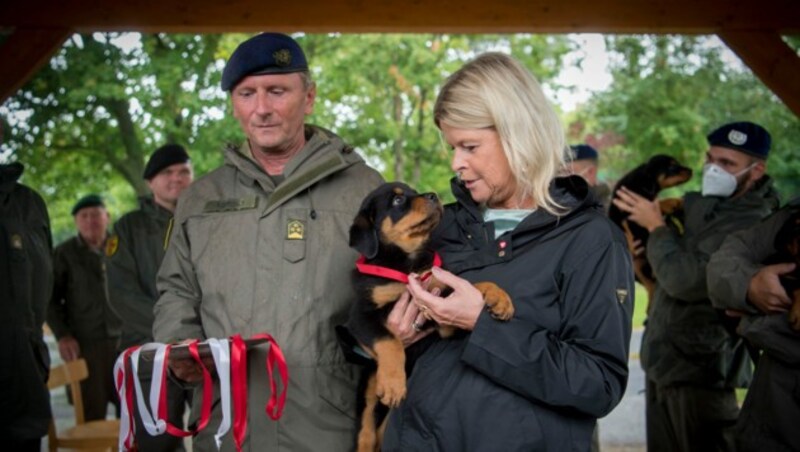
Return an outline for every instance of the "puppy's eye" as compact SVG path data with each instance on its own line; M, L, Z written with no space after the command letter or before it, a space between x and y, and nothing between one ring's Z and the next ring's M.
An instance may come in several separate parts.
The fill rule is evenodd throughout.
M393 197L392 205L395 206L400 206L404 204L406 199L405 196L401 195L400 195Z

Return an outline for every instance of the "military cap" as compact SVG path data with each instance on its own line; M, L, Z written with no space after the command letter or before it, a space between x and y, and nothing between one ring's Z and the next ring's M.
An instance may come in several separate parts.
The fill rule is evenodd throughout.
M573 160L598 160L598 153L596 149L591 146L587 144L578 144L576 145L571 145L570 147L572 154Z
M718 146L738 150L745 153L762 159L766 159L770 150L771 144L771 137L767 130L757 124L750 122L736 122L723 125L712 132L706 137L710 146Z
M72 209L71 213L74 217L81 209L92 207L99 207L97 206L105 207L103 200L99 195L95 194L89 194L79 199Z
M154 151L147 163L142 177L147 180L151 179L164 169L174 164L183 163L190 161L188 153L182 146L175 144L167 144Z
M308 65L303 51L297 42L289 36L278 33L262 33L247 40L240 44L232 54L225 67L222 75L221 86L224 91L231 91L245 76L267 74L280 74L307 71Z

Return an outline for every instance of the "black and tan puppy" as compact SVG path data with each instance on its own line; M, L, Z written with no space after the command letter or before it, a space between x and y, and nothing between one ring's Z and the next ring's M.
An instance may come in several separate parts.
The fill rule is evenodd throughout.
M393 305L406 290L408 273L427 274L435 263L436 254L428 249L431 233L441 221L443 209L436 195L431 193L419 194L404 183L386 183L376 189L365 198L350 230L350 245L362 255L353 274L357 298L352 306L347 326L350 333L376 362L376 372L370 376L367 384L364 408L358 440L358 451L378 451L382 429L377 426L382 421L375 414L378 403L391 407L397 406L406 395L405 351L403 343L386 328L385 324ZM509 320L514 310L508 294L493 283L475 283L476 287L482 292L488 308L496 319ZM431 280L428 286L447 290L439 282ZM446 337L452 333L452 329L439 328L440 334Z
M661 190L688 182L692 175L692 170L680 164L675 158L660 154L652 157L645 163L640 165L628 173L615 185L612 195L612 199L616 198L619 188L624 187L640 195L651 201L655 200ZM624 231L631 241L639 240L642 246L646 245L649 234L646 229L633 222L627 220L629 214L616 207L612 202L609 207L609 218ZM651 268L644 257L640 255L635 263L636 280L643 284L651 297L655 283ZM680 200L668 199L660 202L662 213L669 215L680 209Z

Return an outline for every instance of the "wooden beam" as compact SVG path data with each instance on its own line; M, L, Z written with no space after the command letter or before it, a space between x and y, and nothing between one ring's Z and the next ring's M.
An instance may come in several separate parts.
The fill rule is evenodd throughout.
M796 115L800 118L800 84L797 79L800 75L800 57L790 46L786 44L778 33L772 32L737 32L727 31L719 34L720 38L748 65L755 75L781 99Z
M135 0L98 2L94 0L7 0L0 3L0 27L68 27L80 32L107 31L180 32L286 31L323 32L431 32L458 33L527 32L544 33L593 32L610 33L715 33L721 30L774 30L782 34L800 33L800 1L796 0L425 0L308 0L301 1L256 0Z
M0 103L4 102L7 98L14 94L26 81L37 72L42 65L48 62L51 56L59 49L71 32L65 28L55 28L53 29L15 29L0 45L0 60L3 64L3 69L0 73Z

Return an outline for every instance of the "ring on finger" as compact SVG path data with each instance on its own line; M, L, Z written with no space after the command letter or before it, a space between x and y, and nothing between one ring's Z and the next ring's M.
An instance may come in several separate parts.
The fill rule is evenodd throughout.
M411 325L413 329L417 332L423 331L422 330L422 325L418 324L415 320Z

